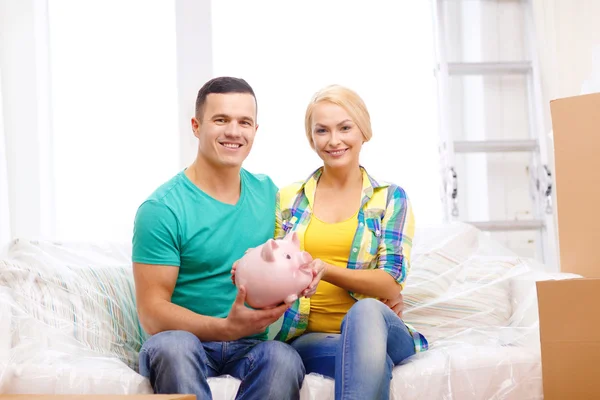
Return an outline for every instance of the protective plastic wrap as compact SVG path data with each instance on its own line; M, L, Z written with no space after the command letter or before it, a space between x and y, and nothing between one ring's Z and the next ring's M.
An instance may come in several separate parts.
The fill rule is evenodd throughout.
M537 280L572 278L576 275L546 273L543 266L532 260L519 258L470 225L456 223L420 228L414 240L412 265L404 295L405 307L404 319L428 338L431 348L394 368L391 390L391 399L542 399L542 389L537 306L535 286ZM70 243L18 240L11 244L6 255L0 258L0 393L61 393L119 394L152 393L148 380L137 373L138 352L146 336L139 323L135 307L134 286L128 245ZM301 393L302 400L333 399L333 380L311 373L306 377ZM214 399L234 399L239 383L237 379L225 376L210 379Z

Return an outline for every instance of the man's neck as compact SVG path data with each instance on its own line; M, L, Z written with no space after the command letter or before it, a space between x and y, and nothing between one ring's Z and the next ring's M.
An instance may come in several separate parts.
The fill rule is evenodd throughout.
M194 162L186 169L185 174L193 183L210 196L221 202L229 204L236 204L240 196L240 167L223 168L214 166L199 156L198 156Z

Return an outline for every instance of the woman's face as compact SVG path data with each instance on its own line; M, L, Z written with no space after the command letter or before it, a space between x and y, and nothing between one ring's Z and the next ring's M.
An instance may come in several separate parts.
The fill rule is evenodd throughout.
M320 102L314 106L311 126L312 128L312 136L315 149L318 155L323 161L325 165L331 168L342 168L346 167L350 168L359 165L359 155L364 139L363 134L351 118L345 109L335 104L327 102Z

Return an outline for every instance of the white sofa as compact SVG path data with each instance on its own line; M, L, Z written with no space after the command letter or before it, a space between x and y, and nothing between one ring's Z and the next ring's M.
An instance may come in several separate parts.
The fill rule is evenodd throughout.
M391 392L391 399L542 399L542 389L535 280L566 279L575 275L543 273L540 265L532 260L519 258L469 225L456 223L422 228L415 237L412 268L405 294L405 318L429 338L431 349L394 368ZM151 393L149 382L137 373L137 353L146 336L139 323L136 313L129 245L109 243L62 243L21 239L14 241L0 260L0 393L119 394ZM306 378L301 393L301 399L333 399L333 381L311 373ZM226 376L210 379L214 399L234 399L239 380Z

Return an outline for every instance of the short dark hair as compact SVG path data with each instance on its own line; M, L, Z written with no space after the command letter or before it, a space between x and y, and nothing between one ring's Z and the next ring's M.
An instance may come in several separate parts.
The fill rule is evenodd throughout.
M244 79L231 77L218 77L212 79L205 83L199 91L197 97L195 111L197 116L201 115L207 96L212 93L218 94L237 93L246 93L251 94L254 98L256 104L256 97L252 88Z

